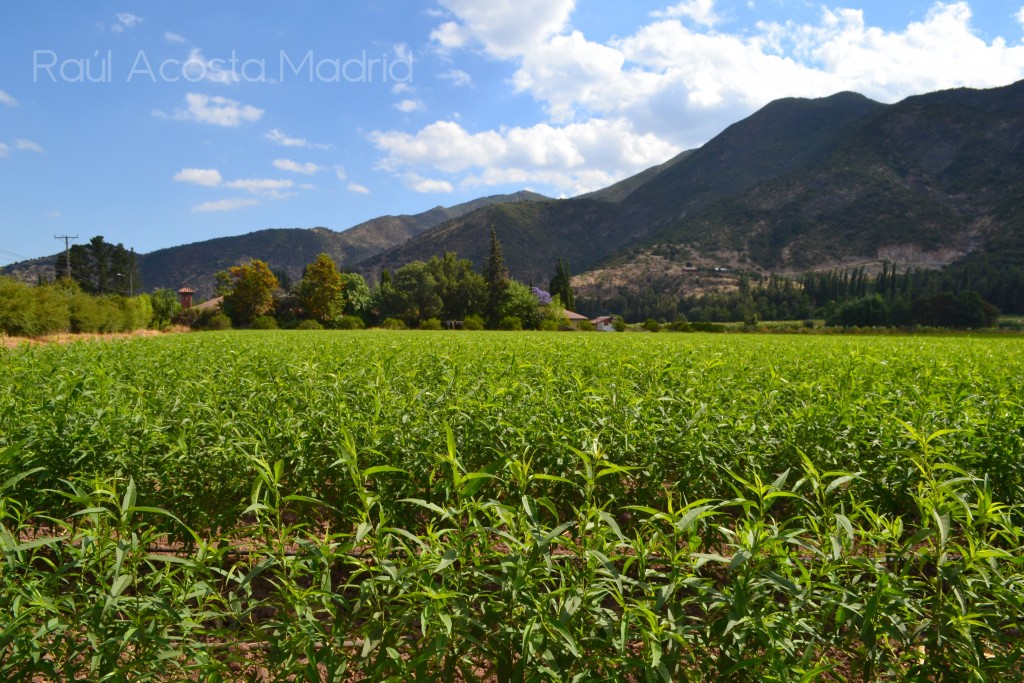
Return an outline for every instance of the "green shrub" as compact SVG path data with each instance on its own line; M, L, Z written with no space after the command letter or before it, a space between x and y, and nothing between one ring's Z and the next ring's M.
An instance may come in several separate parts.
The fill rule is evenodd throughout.
M250 325L252 329L261 330L271 330L278 329L278 325L276 319L270 316L263 315L254 317Z
M479 331L485 329L485 323L483 317L476 315L468 315L463 322L463 329L470 331Z
M365 328L365 323L360 317L351 315L344 315L336 320L333 326L335 329L344 330L360 330Z
M0 333L17 336L35 336L67 330L70 325L69 311L66 297L60 288L52 285L33 287L9 278L0 278Z
M584 331L589 332L595 330L595 326L588 320L583 320L577 322L576 329L579 331Z
M380 328L390 330L403 330L407 329L405 322L396 318L387 318L380 324Z
M661 331L661 324L653 318L648 318L642 325L643 329L649 332L657 332Z
M504 316L499 322L498 329L508 331L521 331L523 328L522 322L520 318L516 316Z
M720 323L706 322L695 322L690 324L693 331L702 332L722 333L726 331L726 326Z
M558 331L561 326L557 320L549 318L541 319L538 329L542 331Z
M443 327L439 319L435 318L428 318L428 319L421 321L419 325L419 330L442 330Z
M200 318L201 324L201 329L214 331L221 330L227 330L232 328L231 319L223 312L217 311L206 317L204 316Z
M316 320L312 319L304 319L298 323L296 329L303 330L320 330L324 329L320 322Z

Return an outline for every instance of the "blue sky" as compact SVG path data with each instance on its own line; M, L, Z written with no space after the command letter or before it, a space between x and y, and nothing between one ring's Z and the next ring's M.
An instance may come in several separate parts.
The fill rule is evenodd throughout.
M805 2L801 0L686 0L678 2L603 0L433 0L357 3L314 0L203 3L83 2L40 0L2 3L0 77L0 264L57 252L63 245L53 235L77 235L80 243L97 234L141 252L270 227L327 227L340 230L381 214L413 213L482 196L528 188L557 198L597 189L702 143L773 99L790 96L817 97L851 89L885 103L950 86L993 87L1024 79L1024 0Z

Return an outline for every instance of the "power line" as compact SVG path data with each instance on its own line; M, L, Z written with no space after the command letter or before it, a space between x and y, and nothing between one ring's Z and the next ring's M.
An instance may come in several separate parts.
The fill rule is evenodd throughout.
M69 239L78 239L78 235L72 236L65 235L59 236L54 235L54 238L59 240L63 239L65 242L66 270L65 274L66 278L71 276L71 269L70 252Z

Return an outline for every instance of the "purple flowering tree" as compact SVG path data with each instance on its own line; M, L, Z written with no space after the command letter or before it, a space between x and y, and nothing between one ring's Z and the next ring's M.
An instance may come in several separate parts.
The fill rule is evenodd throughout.
M536 287L531 287L531 292L537 299L540 306L545 306L551 303L552 297L550 293Z

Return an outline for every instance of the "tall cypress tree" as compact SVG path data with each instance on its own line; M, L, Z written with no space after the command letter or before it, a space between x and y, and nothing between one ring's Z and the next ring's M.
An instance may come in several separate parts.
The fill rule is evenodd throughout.
M487 300L486 313L491 325L496 327L499 321L501 308L505 300L509 285L508 273L504 263L502 247L497 238L495 230L491 228L491 238L490 253L485 263L484 276L487 286Z
M571 285L571 278L568 265L562 258L559 258L556 267L556 273L550 282L549 286L549 290L552 295L558 295L564 308L570 311L575 311L575 300Z

